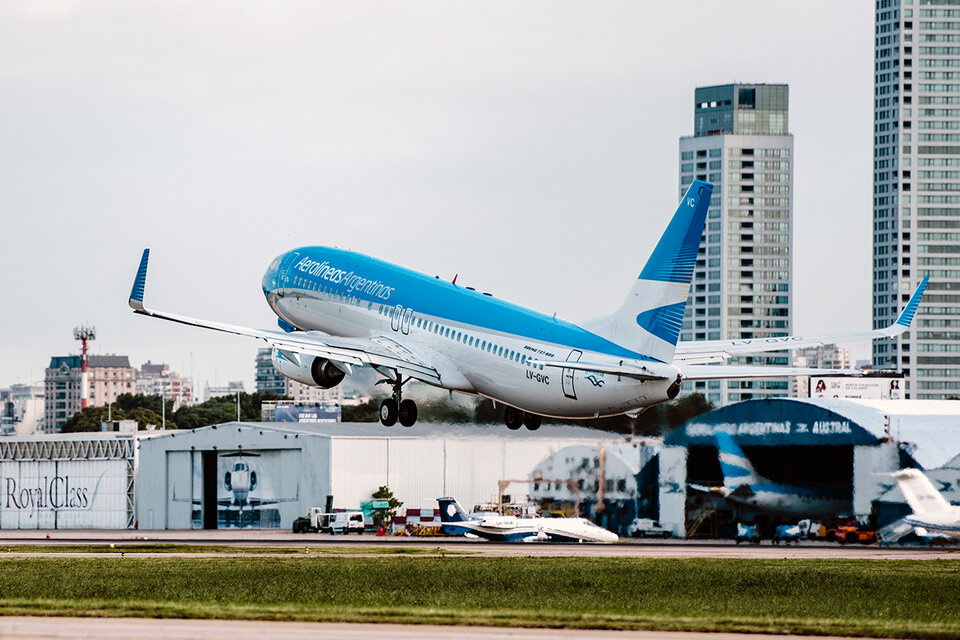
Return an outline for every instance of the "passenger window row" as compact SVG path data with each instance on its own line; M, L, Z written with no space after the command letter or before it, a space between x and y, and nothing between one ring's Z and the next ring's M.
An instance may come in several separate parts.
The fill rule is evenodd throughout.
M532 364L532 359L525 354L518 352L454 329L414 316L411 320L411 326L454 340L492 354L518 363L532 366L537 369L537 366ZM378 314L393 318L394 314L404 312L400 307L389 307L385 305L379 305ZM539 369L544 369L543 365L539 365Z

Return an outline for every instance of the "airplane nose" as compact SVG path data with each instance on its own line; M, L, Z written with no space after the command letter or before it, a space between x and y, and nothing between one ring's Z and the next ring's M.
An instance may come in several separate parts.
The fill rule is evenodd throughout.
M283 256L277 256L271 263L265 272L262 281L262 289L265 296L278 287L278 276Z

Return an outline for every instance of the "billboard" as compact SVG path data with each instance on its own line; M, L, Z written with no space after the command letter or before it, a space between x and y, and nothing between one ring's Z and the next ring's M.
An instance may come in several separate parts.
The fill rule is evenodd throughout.
M121 529L127 527L129 510L133 507L128 499L129 465L127 459L109 460L46 460L4 461L0 463L0 529L57 528L88 528Z
M809 380L809 397L814 398L871 399L891 399L898 400L903 399L904 381L903 377L855 377L835 376L815 377L811 376Z
M339 405L278 405L275 407L274 422L318 423L332 423L339 422L341 417L341 413Z

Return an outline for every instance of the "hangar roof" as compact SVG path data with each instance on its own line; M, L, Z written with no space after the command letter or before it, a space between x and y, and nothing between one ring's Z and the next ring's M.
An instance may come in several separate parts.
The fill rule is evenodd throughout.
M713 444L713 435L718 428L736 435L738 440L748 445L871 445L890 437L910 445L907 451L923 468L939 467L960 452L960 402L928 400L873 400L776 398L746 401L721 408L694 418L666 438L665 445Z
M520 440L537 439L582 439L586 442L609 441L624 441L625 435L577 425L544 425L537 431L522 429L511 431L501 424L418 423L411 427L398 426L387 428L378 423L289 423L267 422L232 422L194 429L195 432L227 427L242 427L303 435L313 435L333 437L410 438L487 438ZM165 432L161 431L151 433L160 437L168 433L177 435L188 434L190 430Z

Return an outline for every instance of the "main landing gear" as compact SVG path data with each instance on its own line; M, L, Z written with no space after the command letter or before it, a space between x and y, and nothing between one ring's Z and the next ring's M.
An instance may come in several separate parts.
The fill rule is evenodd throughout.
M393 385L393 396L382 401L380 407L380 421L384 426L391 427L399 420L400 424L405 427L410 427L414 425L417 419L417 405L412 399L402 399L402 387L410 378L404 380L398 373L396 381L382 380L376 384L384 383Z
M507 406L504 414L506 426L512 430L516 430L525 425L528 430L534 431L540 428L542 421L542 416L522 411L513 407Z

